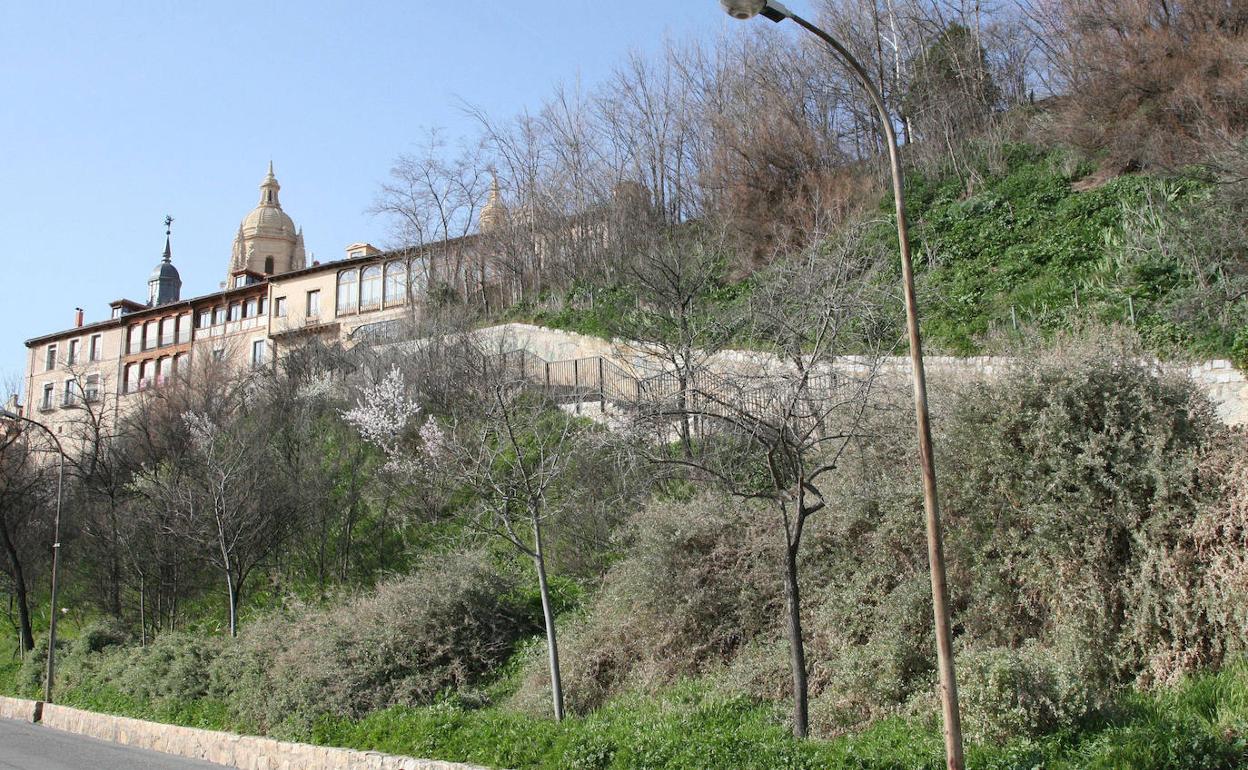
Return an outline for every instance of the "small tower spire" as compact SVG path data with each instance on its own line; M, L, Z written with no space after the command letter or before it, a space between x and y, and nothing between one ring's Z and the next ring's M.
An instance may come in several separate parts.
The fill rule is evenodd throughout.
M261 191L260 206L274 206L280 209L280 203L278 194L280 190L280 185L275 177L272 160L269 161L267 174L260 187Z
M178 272L171 262L171 226L174 219L167 215L164 220L166 228L166 242L161 261L152 272L149 278L149 298L148 305L154 307L178 301L182 282Z
M163 257L163 262L167 263L171 263L171 225L174 219L171 215L166 215L164 222L166 229L166 242Z

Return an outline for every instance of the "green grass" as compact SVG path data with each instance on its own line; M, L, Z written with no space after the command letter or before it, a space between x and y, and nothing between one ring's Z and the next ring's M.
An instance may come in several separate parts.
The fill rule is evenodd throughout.
M618 698L590 716L569 718L561 724L496 707L472 709L452 699L424 708L388 708L358 720L322 719L308 735L286 736L326 745L526 770L621 770L726 768L753 769L937 770L943 766L943 745L935 725L907 719L883 719L862 732L830 740L795 741L783 722L783 706L723 695L698 682L687 682L656 696L636 694ZM990 770L1029 770L1033 768L1123 770L1231 770L1248 764L1248 662L1153 693L1127 693L1112 710L1069 729L1038 739L1019 738L1002 745L967 745L968 766ZM81 687L61 692L61 703L84 709L201 728L251 733L255 728L240 721L229 704L218 701L142 701L108 686ZM17 666L0 664L0 689L12 693Z

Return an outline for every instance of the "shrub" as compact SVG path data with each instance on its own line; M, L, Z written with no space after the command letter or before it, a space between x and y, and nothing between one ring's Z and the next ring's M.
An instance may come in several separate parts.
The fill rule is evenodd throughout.
M1053 651L1031 644L1018 649L997 648L964 650L957 658L960 696L968 735L979 740L1001 742L1014 737L1041 736L1077 722L1100 705L1099 693L1077 668L1068 667Z
M719 666L752 639L771 630L782 608L781 583L774 573L772 549L783 547L780 541L773 543L750 506L725 497L707 495L688 502L655 501L645 507L630 520L623 535L629 555L610 569L601 591L586 613L561 630L561 649L566 693L571 710L584 714L632 686L650 690ZM526 667L516 703L537 711L546 702L549 682L541 660L534 656Z
M213 692L245 709L246 717L278 733L299 734L321 715L355 717L391 706L429 704L442 692L471 689L505 661L518 641L537 630L537 618L518 590L518 577L497 571L481 553L453 553L436 557L412 575L380 585L374 593L338 607L250 625L237 644L219 659Z

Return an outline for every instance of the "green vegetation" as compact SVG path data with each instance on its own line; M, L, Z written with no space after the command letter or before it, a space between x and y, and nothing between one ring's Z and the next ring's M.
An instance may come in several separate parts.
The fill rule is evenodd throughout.
M970 356L1037 333L1047 337L1089 326L1116 325L1134 329L1150 350L1164 357L1229 358L1248 367L1248 304L1240 262L1248 251L1248 234L1241 225L1245 196L1242 188L1217 186L1197 167L1179 174L1130 174L1088 187L1079 184L1093 176L1097 165L1070 152L1019 143L978 153L967 149L974 171L911 172L907 179L907 200L921 296L925 340L933 351ZM639 297L630 285L579 286L537 305L517 305L495 319L520 320L606 338L620 334ZM892 285L899 279L890 198L879 201L878 218L861 245L883 262L880 278ZM732 314L750 295L756 278L731 281L723 274L710 286L701 311L720 319ZM732 344L753 347L753 340L737 337ZM902 318L892 319L900 338Z
M857 734L828 740L795 741L773 706L715 692L704 685L687 682L652 696L633 695L617 698L591 716L572 718L561 724L500 708L472 708L449 698L427 707L390 707L358 719L322 718L309 730L288 736L320 744L526 770L531 769L638 770L649 768L836 769L942 768L943 750L937 728L913 719L886 719ZM1044 768L1131 768L1135 770L1230 770L1248 760L1248 665L1239 664L1214 675L1196 676L1157 693L1125 695L1103 714L1044 737L972 745L968 751L969 766L997 770ZM110 687L81 684L64 691L61 702L80 708L201 728L251 732L255 728L238 719L229 705L219 700L139 699Z

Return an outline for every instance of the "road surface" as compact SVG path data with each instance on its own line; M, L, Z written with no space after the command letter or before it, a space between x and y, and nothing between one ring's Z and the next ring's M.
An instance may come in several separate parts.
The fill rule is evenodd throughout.
M0 719L0 770L221 770L223 766L110 743L24 722Z

